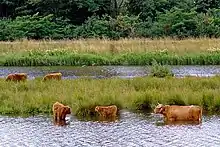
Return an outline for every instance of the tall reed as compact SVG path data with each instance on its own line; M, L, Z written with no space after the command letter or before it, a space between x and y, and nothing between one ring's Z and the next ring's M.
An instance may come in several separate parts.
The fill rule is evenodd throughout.
M3 53L13 52L34 51L32 50L42 51L58 49L65 49L79 53L111 54L124 53L142 53L156 51L167 50L168 52L175 53L181 55L191 53L197 53L206 52L212 50L219 50L220 43L220 39L215 39L205 38L195 39L191 38L191 39L178 40L167 38L161 39L134 38L136 39L123 39L117 40L96 39L74 40L62 40L58 41L50 40L42 40L38 41L32 40L23 40L11 42L0 42L0 54Z

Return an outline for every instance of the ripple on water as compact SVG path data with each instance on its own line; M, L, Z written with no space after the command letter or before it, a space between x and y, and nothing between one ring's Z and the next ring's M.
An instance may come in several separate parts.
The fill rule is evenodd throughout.
M198 125L189 124L187 125L157 125L157 121L162 122L162 118L152 114L145 114L147 115L122 111L120 120L117 122L104 123L92 121L80 121L72 117L69 124L63 127L54 125L51 118L41 116L25 118L17 117L0 117L0 147L9 146L28 146L26 147L35 146L37 147L42 146L94 146L119 147L123 146L136 147L145 146L149 147L162 146L185 146L189 147L208 146L220 146L220 132L219 130L220 116L204 116L202 124Z

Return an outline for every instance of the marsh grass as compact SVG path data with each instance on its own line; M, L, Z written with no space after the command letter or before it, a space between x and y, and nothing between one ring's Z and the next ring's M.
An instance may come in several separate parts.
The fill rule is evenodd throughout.
M156 51L166 51L174 53L181 55L191 53L197 53L213 51L219 50L220 43L220 39L211 38L198 38L196 39L192 38L181 40L177 40L168 38L162 39L149 39L139 38L131 39L126 39L115 40L97 39L73 40L62 40L58 41L50 40L42 40L38 41L32 40L24 40L9 42L0 42L0 53L16 52L31 51L36 50L40 51L65 49L69 51L73 51L78 53L82 53L107 54L112 54L129 53L133 52L138 53L142 53Z
M14 83L16 82L7 82L3 79L0 79L0 102L1 100L0 111L1 114L33 115L40 114L52 114L52 106L54 102L58 101L70 106L74 115L81 117L94 116L96 115L94 109L96 105L110 105L115 104L121 109L127 109L132 111L145 110L152 110L158 102L165 104L190 105L199 105L203 107L204 111L215 113L220 111L220 77L216 76L211 78L201 78L189 77L180 79L171 77L165 78L147 77L143 78L125 79L83 79L69 80L41 82L40 80L29 80L26 82Z
M38 41L30 40L25 40L10 42L0 42L0 66L34 66L69 65L73 66L92 65L151 65L152 61L154 60L163 65L167 64L170 65L220 65L220 48L219 39L210 39L206 38L196 39L176 40L167 38L163 39L156 39L152 40L148 39L137 39L122 39L117 41L93 39L85 40L59 40L61 41L45 40Z

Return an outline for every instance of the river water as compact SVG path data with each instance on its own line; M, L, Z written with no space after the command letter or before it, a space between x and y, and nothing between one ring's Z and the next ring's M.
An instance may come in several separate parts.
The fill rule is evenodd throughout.
M150 72L150 67L148 66L87 66L83 67L63 66L56 66L52 67L0 67L0 77L6 77L8 74L18 72L23 72L28 73L28 77L29 79L33 79L36 77L41 77L48 73L53 72L61 72L63 75L63 79L73 79L81 77L103 78L110 78L114 77L127 78L131 78L141 76L145 76L149 74ZM176 77L183 77L189 75L194 76L198 76L203 77L212 76L216 75L220 73L220 66L171 66L172 71Z
M111 147L165 147L169 146L176 147L198 147L202 146L209 147L220 147L220 115L203 116L202 124L164 124L162 117L159 115L148 113L134 113L126 111L121 111L120 119L115 122L111 122L107 123L95 121L84 121L77 119L73 116L69 115L67 118L67 125L61 126L55 125L52 120L52 116L17 117L4 116L0 116L0 147L52 147L65 146L72 147L79 146L98 147L100 146ZM150 71L150 68L146 66L93 66L91 67L0 67L0 77L6 77L9 73L20 72L24 72L28 73L28 78L33 79L51 72L62 72L64 79L73 79L81 77L104 78L118 77L123 78L129 78L148 75ZM200 76L212 76L220 73L220 66L170 66L176 77L183 77L187 75Z
M106 123L107 122L89 121L81 121L70 115L67 118L68 125L62 126L55 125L52 120L52 117L40 116L24 118L20 117L12 117L0 116L0 147L15 147L19 146L24 147L48 147L69 146L67 147L83 146L100 147L98 146L113 147L161 147L169 146L176 147L198 147L202 146L209 147L220 147L220 116L203 116L202 124L174 124L164 125L161 115L138 113L133 113L126 111L122 111L119 121Z

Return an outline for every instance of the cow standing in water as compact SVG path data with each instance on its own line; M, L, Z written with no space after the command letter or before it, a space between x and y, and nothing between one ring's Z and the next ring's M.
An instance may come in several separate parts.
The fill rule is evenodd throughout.
M165 116L165 121L173 122L174 121L198 121L200 124L202 120L202 108L198 106L190 105L192 106L186 106L170 105L166 105L158 104L154 110L154 113L159 114L163 114L164 118Z
M71 110L69 106L66 106L58 102L55 102L53 105L52 112L53 110L54 121L65 121L66 116L67 114L71 114Z
M117 113L117 106L115 105L111 105L113 106L97 106L95 107L95 111L99 113L99 115L105 118L112 117L116 117Z
M116 121L117 119L117 115L118 109L116 105L113 105L109 106L97 106L96 105L95 110L99 115L99 121L104 121L104 122L108 121L106 122L112 121Z

